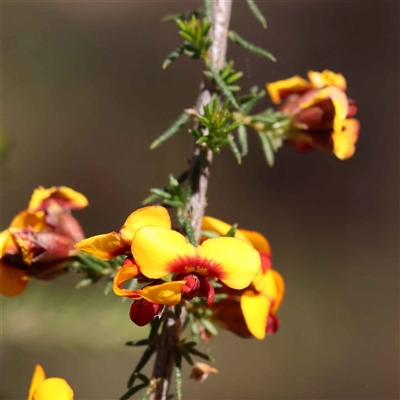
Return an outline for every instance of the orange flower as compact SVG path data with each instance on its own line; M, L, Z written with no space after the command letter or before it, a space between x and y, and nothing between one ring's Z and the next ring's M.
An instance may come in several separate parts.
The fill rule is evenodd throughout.
M32 378L28 396L28 400L73 400L74 394L72 389L64 379L60 378L47 378L43 369L38 363L34 370Z
M266 333L275 333L278 328L279 322L275 314L281 304L284 294L284 283L283 279L279 273L271 268L270 246L266 238L258 232L240 229L236 229L235 237L251 243L259 252L261 259L261 268L257 275L249 286L240 292L235 292L223 286L222 293L227 294L227 298L219 302L213 304L212 308L215 321L227 329L243 337L254 337L258 339L263 339ZM220 235L225 235L230 229L230 225L217 219L205 215L202 222L203 231L214 232Z
M84 235L81 226L71 214L69 209L85 207L88 203L85 197L72 189L61 186L48 189L40 187L34 191L27 209L20 212L12 221L9 228L0 233L0 292L7 296L15 296L25 291L29 275L40 279L48 279L63 269L62 261L75 252L73 245L78 241L83 239Z
M299 131L289 142L302 152L314 148L325 151L333 152L338 158L343 160L349 158L354 154L360 126L358 121L353 118L357 111L357 104L354 100L348 99L345 93L346 87L346 81L342 74L339 74L326 70L320 73L313 71L308 72L308 81L298 76L267 84L266 87L273 102L278 104L285 100L280 110L283 114L293 115L292 126Z
M236 289L242 289L248 286L260 269L261 263L259 254L250 244L234 238L222 237L207 240L197 247L187 242L186 238L178 232L171 230L171 220L166 209L159 206L151 206L139 209L130 215L119 232L114 232L89 238L78 243L75 247L94 256L105 259L111 259L122 254L129 256L115 276L113 288L117 295L131 298L140 301L140 306L134 303L131 310L131 318L136 322L132 317L132 313L142 321L147 320L140 314L145 313L150 318L151 314L156 315L160 308L147 305L147 303L159 305L177 305L183 297L189 300L195 297L206 297L209 306L214 298L214 290L207 278L218 278L229 287ZM134 278L147 285L135 290L123 289L122 284L126 281ZM172 281L166 282L167 277L172 277Z

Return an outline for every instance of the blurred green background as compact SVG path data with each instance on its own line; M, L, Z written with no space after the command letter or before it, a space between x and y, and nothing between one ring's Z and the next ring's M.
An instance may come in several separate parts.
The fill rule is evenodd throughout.
M360 102L361 133L355 157L343 163L327 153L297 154L290 146L279 151L274 169L267 168L255 134L250 137L250 154L239 167L227 149L215 159L210 182L208 214L266 234L272 245L274 266L284 276L288 290L279 314L282 330L263 341L241 339L225 331L202 348L216 357L219 373L202 384L188 380L189 368L185 371L184 399L399 399L399 272L398 268L399 186L398 148L399 128L399 2L338 2L328 1L258 2L268 21L268 30L263 30L251 15L244 1L234 1L232 28L251 41L268 49L278 58L278 63L262 60L231 44L227 55L246 73L241 84L246 88L298 74L305 76L308 69L341 71L348 80L348 95ZM2 127L9 144L1 169L2 188L1 227L6 228L14 215L26 206L35 186L68 185L88 195L90 208L75 213L88 235L117 230L130 212L139 207L151 187L163 186L170 172L177 174L185 167L192 140L183 132L159 149L149 152L149 144L187 107L194 105L201 77L201 64L183 58L162 72L161 62L179 42L176 26L159 22L164 14L197 8L199 1L64 2L15 2L2 2ZM71 276L48 283L32 280L23 296L2 299L1 358L1 391L3 399L25 399L34 365L40 362L50 376L64 376L75 390L75 399L117 399L124 391L127 380L142 350L124 347L125 341L144 337L146 333L135 327L128 318L129 302L122 303L114 294L102 295L102 284L75 292L73 288L79 277Z

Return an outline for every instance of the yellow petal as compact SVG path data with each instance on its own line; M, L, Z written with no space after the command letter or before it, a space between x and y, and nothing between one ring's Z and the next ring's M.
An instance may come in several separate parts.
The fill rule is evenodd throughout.
M242 289L248 286L255 277L261 267L261 259L258 251L254 249L251 245L241 240L229 237L221 237L206 240L201 245L197 247L198 259L203 262L207 261L212 272L209 276L215 276L228 286L234 289Z
M72 389L64 379L60 378L49 378L39 385L33 393L32 400L73 400L74 394Z
M267 282L266 279L266 273L263 272L262 268L261 268L252 282L253 287L254 287L257 292L261 292L263 291L265 287Z
M270 270L273 275L275 281L276 289L276 294L271 311L273 313L275 313L279 308L284 296L285 290L285 286L283 278L276 270Z
M135 260L139 267L141 272L148 278L157 279L165 276L172 272L180 272L180 267L185 265L185 260L196 259L196 251L194 246L188 243L184 236L177 232L163 227L151 226L145 226L138 230L133 238L131 250ZM182 262L176 267L177 262Z
M45 381L46 377L45 373L42 367L38 364L35 367L32 378L31 382L28 396L28 400L32 400L32 397L34 392L39 385Z
M358 139L360 124L358 120L354 119L346 119L343 123L343 130L340 132L333 132L332 136L333 142L333 152L339 159L344 160L349 158L353 156L355 152L355 145Z
M12 238L10 231L7 229L0 233L0 258L1 258L6 254L14 254L18 252L18 250Z
M171 229L171 220L168 212L165 207L157 206L147 206L139 209L135 211L128 217L120 231L120 234L123 241L130 246L132 241L133 237L137 230L144 226L161 226L165 228Z
M119 234L115 232L105 234L97 235L83 240L77 243L74 247L82 251L100 259L105 260L110 260L117 257L119 255L124 254L129 250L129 246L126 245L122 240Z
M308 81L297 75L290 78L273 82L266 85L267 90L271 99L275 104L279 104L283 98L288 96L289 94L296 93L301 93L305 91L311 87L310 83Z
M25 271L17 267L7 263L5 260L0 259L0 293L4 295L9 297L13 297L18 295L22 293L26 288L28 281Z
M55 202L64 208L71 208L80 209L85 207L88 205L88 201L86 197L82 194L68 187L63 186L53 187L46 189L41 186L34 190L28 206L28 211L33 211L42 210L46 208L50 201L54 201Z
M335 110L335 113L333 123L333 127L335 132L342 132L343 122L347 116L348 110L348 100L346 94L342 90L337 87L333 86L329 86L322 89L316 90L313 96L309 100L299 104L300 109L305 109L315 105L325 100L329 99L331 100Z
M343 75L339 73L335 73L329 70L324 70L323 72L309 71L308 74L308 78L312 84L314 88L322 88L328 86L336 86L345 91L347 86L346 81Z
M114 277L113 282L113 290L116 295L138 299L141 298L138 290L134 290L124 289L121 288L123 283L128 280L135 278L140 272L138 267L133 263L131 264L123 265L117 272Z
M171 282L166 282L159 285L149 285L141 289L140 292L142 298L150 302L157 304L162 304L170 306L176 305L180 302L181 298L182 287L185 283L185 281L173 281Z
M240 305L246 322L247 327L254 337L260 340L264 339L266 332L266 328L267 320L269 313L271 303L266 297L251 290L247 290L241 297Z
M17 214L11 222L10 227L21 228L32 228L36 233L46 227L45 218L45 211L40 211L32 212L25 210Z
M202 230L207 231L215 232L222 236L224 236L228 233L232 226L218 219L208 216L204 216L202 220ZM235 234L235 238L243 240L247 242L249 242L249 241L246 236L241 232L243 231L238 229Z
M268 241L263 235L256 231L255 231L240 229L240 233L243 234L254 247L256 250L270 254L271 250L270 245Z

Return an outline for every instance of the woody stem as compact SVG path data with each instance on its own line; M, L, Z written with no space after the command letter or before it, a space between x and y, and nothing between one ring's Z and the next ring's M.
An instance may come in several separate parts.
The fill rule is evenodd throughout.
M180 335L182 320L187 314L183 309L179 319L176 315L174 308L169 306L164 316L163 328L158 343L157 356L152 377L156 379L156 386L149 395L149 400L166 400L171 382L178 342ZM192 194L186 212L191 221L196 240L199 241L201 232L201 223L207 203L206 197L211 163L213 156L212 151L195 144L189 162L189 179L192 189ZM210 37L213 42L208 52L209 61L218 72L225 64L229 25L232 5L232 0L213 0L211 19L212 25L210 32ZM213 90L207 82L203 81L196 103L196 111L202 115L204 106L210 102Z

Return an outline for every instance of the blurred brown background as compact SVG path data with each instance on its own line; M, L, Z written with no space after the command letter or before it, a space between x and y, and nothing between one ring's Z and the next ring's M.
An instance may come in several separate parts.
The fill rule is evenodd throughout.
M280 311L281 331L263 341L244 340L224 331L203 350L215 355L220 373L202 384L187 379L184 386L184 399L399 399L399 385L398 154L399 120L399 2L344 2L326 1L258 2L268 21L268 30L263 30L250 13L244 1L234 1L232 28L249 40L270 50L279 60L275 64L252 55L231 44L228 55L247 76L241 80L244 87L306 73L308 69L341 71L348 80L348 95L360 102L361 134L355 157L342 163L332 155L319 153L299 154L289 147L279 151L274 169L267 168L255 134L250 139L250 156L238 167L228 149L215 159L210 184L208 214L264 233L272 243L274 266L285 277L287 293ZM1 228L6 228L15 213L26 207L32 191L36 186L68 185L88 195L91 207L76 214L88 235L117 230L130 212L139 207L149 188L163 186L170 172L177 174L183 169L192 141L184 132L153 152L148 146L176 117L184 107L192 106L197 95L202 65L184 57L162 72L161 64L166 55L180 43L175 25L159 23L162 15L196 8L202 2L154 1L123 2L2 2L2 127L11 143L1 168L2 189ZM49 376L64 376L75 390L75 399L116 399L124 392L127 379L142 351L122 346L125 341L146 336L128 318L129 302L123 303L112 294L103 297L101 285L74 292L77 277L67 277L48 284L32 280L23 296L2 300L1 392L3 399L25 399L34 363L42 363Z

